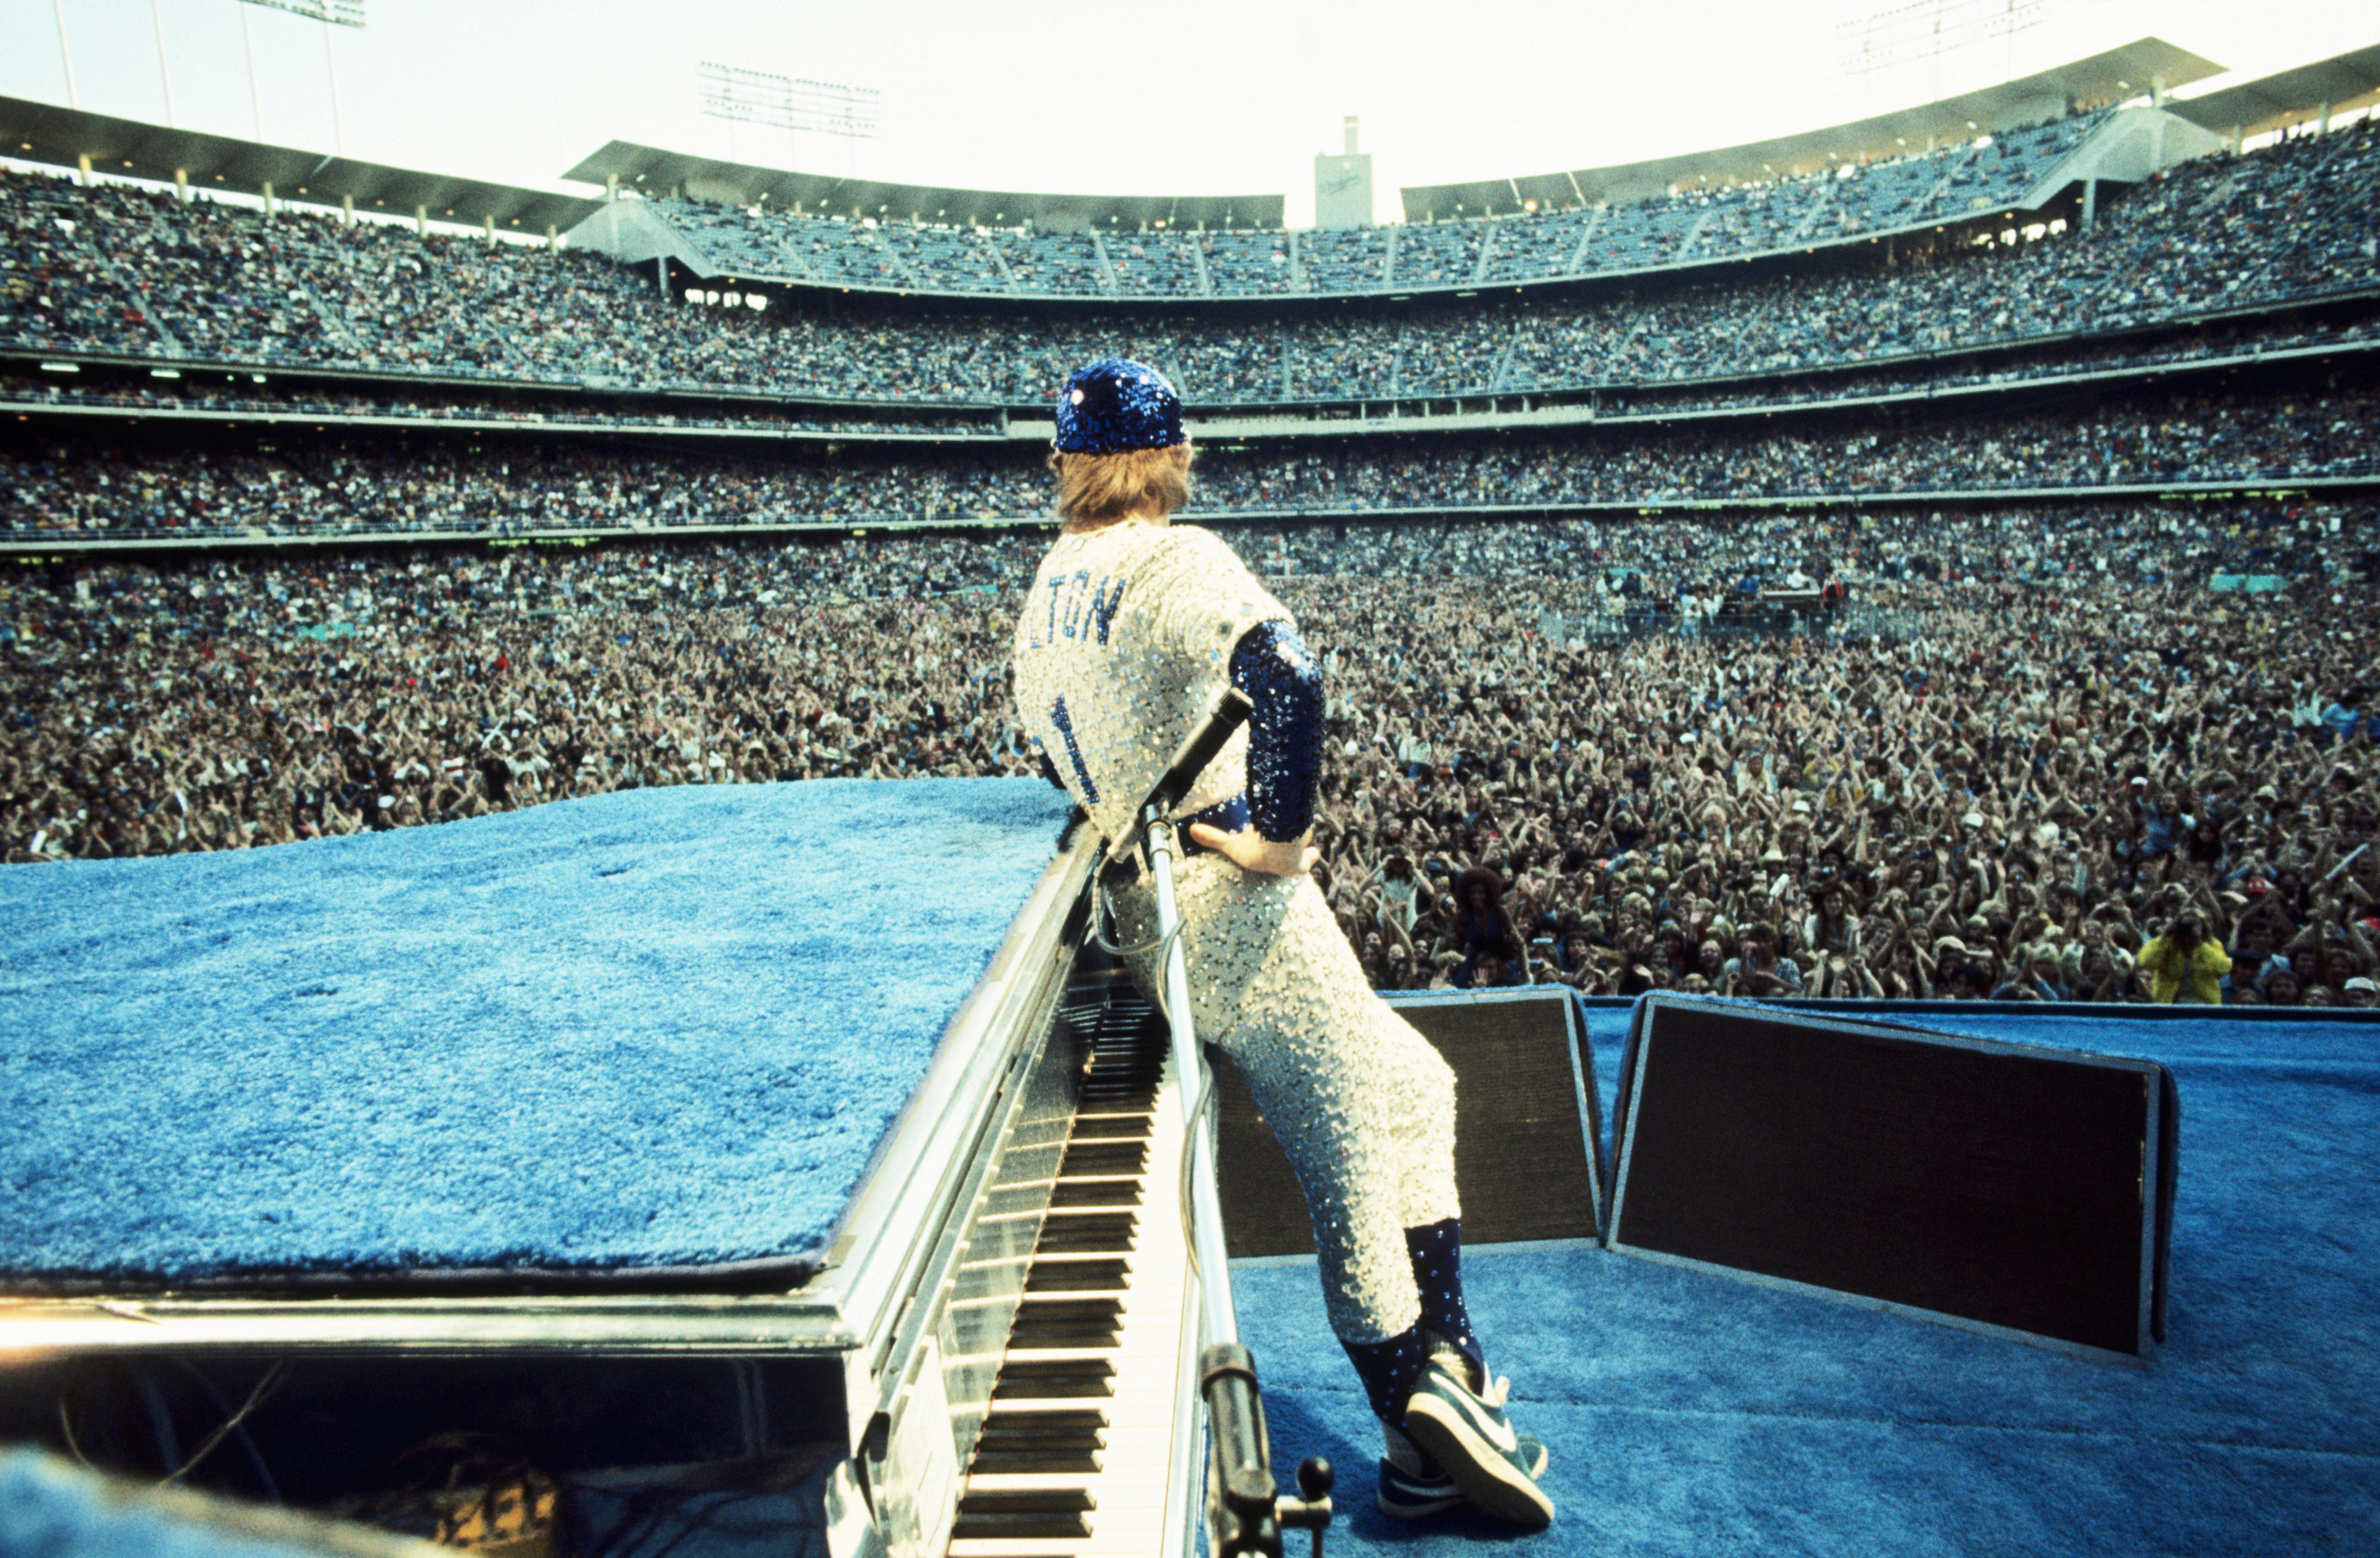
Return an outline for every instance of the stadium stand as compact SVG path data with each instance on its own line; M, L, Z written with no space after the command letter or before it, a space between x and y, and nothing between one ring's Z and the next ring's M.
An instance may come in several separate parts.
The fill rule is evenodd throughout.
M1140 219L1061 230L664 198L639 203L723 274L175 196L142 186L0 173L0 846L18 862L237 846L443 820L619 786L790 777L1031 772L1007 702L1004 627L1047 526L1046 396L1072 363L1118 350L1164 365L1200 409L1196 509L1279 587L1330 663L1325 890L1382 986L1464 983L1471 967L1441 897L1463 869L1498 870L1534 977L1587 989L2141 999L2140 957L2176 912L2202 915L2235 958L2231 1000L2369 1004L2380 882L2364 842L2380 818L2366 635L2380 554L2371 372L2380 135L2368 121L2166 168L2079 199L2058 172L2125 116L2099 113L1919 152L1670 195L1326 234ZM1385 405L1408 433L1353 419Z
M1119 294L1182 298L1209 295L1203 258L1193 237L1157 228L1109 239L1105 245Z
M350 428L382 425L531 429L639 430L670 434L730 434L747 437L844 439L1002 439L1000 423L978 414L783 407L750 400L669 402L670 410L651 405L530 394L477 395L454 387L398 382L387 386L285 379L258 383L255 375L230 373L203 378L192 375L173 381L79 372L72 376L0 372L0 407L51 417L85 413L120 419L120 414L242 423L300 422L318 427L335 420Z
M1267 295L1285 291L1328 296L1467 287L1485 279L1485 253L1496 250L1495 280L1524 283L1736 259L1961 221L1991 206L2033 201L2034 188L2108 120L2087 114L1915 155L1718 193L1698 192L1586 212L1524 213L1443 224L1312 231L1292 240L1302 262L1285 281L1268 255L1249 264L1250 248L1266 235L1133 234L1175 256L1165 271L1178 285L1148 289L1173 296L1199 296L1188 247L1200 247L1215 297ZM841 252L880 253L883 242L874 223L674 199L657 203L654 213L721 273L788 282L829 274L882 289L1086 297L1106 295L1098 234L993 233L1005 263L957 263L912 276ZM957 241L967 231L913 223L912 232L939 232L952 253L974 253ZM804 255L804 268L788 269L784 254Z
M1076 320L997 313L905 315L824 297L753 289L733 310L658 299L649 274L581 252L535 250L176 199L166 193L13 174L0 177L0 349L470 377L496 381L1033 407L1069 364L1117 340L1177 374L1190 400L1212 406L1572 394L1683 379L1809 371L2156 326L2178 329L2211 314L2371 296L2380 267L2370 188L2380 172L2380 134L2368 120L2327 135L2184 164L2102 206L2094 230L2025 240L2013 225L1892 255L1852 244L1833 270L1643 284L1572 298L1432 308L1350 324L1291 314L1255 322L1167 314ZM995 261L1022 290L1061 284L1077 296L1182 296L1201 273L1216 291L1288 290L1293 274L1386 263L1343 234L1134 235L1131 245L1076 234L974 234L785 217L841 236L805 251L810 278L865 286ZM1489 269L1518 250L1465 236L1492 223L1399 228L1399 262ZM1629 247L1658 235L1605 212L1586 237L1591 245Z
M2096 408L1781 432L1751 424L1685 424L1451 441L1442 438L1212 452L1200 458L1190 512L1267 515L1506 513L1943 493L2029 496L2106 488L2156 491L2255 484L2303 488L2380 484L2380 398L2360 388L2277 400L2265 394L2115 401ZM83 441L17 452L0 470L0 535L150 537L214 531L269 535L615 529L691 526L832 526L859 522L1034 524L1045 517L1049 482L1029 444L965 453L812 444L808 457L764 465L739 456L516 444L503 450L315 448L231 453L213 441L167 449Z

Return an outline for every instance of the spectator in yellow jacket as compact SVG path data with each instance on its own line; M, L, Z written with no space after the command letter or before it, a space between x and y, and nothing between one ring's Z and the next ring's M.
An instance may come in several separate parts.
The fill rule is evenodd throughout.
M2206 936L2204 926L2194 915L2179 916L2162 935L2144 944L2138 957L2138 968L2150 976L2152 999L2160 1004L2180 1001L2213 1004L2221 1004L2220 979L2230 970L2230 961L2219 943Z

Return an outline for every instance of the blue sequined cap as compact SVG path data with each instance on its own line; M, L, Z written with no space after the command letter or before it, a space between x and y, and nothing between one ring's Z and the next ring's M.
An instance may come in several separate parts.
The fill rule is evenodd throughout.
M1109 358L1079 369L1066 382L1057 405L1055 448L1065 453L1111 454L1171 446L1184 442L1180 400L1173 387L1155 368L1128 359Z

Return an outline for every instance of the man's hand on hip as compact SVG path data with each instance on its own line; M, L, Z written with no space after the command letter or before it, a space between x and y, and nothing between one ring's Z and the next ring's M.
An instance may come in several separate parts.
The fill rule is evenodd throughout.
M1221 854L1246 871L1279 876L1305 875L1318 860L1319 851L1310 844L1311 830L1293 842L1269 841L1252 829L1228 834L1208 823L1192 822L1188 830L1191 838L1200 846Z

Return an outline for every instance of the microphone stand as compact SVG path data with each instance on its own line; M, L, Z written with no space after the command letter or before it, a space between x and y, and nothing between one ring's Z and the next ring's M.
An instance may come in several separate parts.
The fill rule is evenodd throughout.
M1196 1034L1173 881L1178 825L1170 815L1253 710L1246 695L1233 688L1186 741L1135 813L1140 858L1150 874L1163 967L1160 979L1182 1109L1186 1128L1187 1223L1199 1290L1204 1342L1199 1359L1199 1391L1208 1406L1210 1448L1207 1515L1211 1558L1281 1558L1283 1528L1310 1530L1314 1558L1320 1558L1324 1532L1332 1515L1333 1470L1322 1457L1308 1457L1297 1469L1300 1498L1280 1496L1274 1484L1259 1388L1252 1356L1239 1342L1215 1168L1212 1138L1201 1118L1211 1106L1213 1085Z

